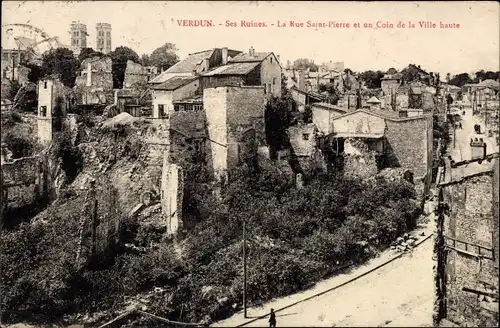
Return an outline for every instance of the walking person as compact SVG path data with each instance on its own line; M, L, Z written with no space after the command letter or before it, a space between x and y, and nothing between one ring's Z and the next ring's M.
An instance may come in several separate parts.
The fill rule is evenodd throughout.
M276 318L274 310L275 309L271 309L270 314L269 323L270 327L276 327Z

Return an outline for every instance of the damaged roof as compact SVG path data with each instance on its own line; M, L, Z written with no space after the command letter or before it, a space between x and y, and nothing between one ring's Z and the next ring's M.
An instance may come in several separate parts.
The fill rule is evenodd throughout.
M161 90L172 91L177 89L188 84L197 79L196 77L174 77L162 83L153 87L154 90Z
M251 62L247 63L241 62L243 63L236 62L238 63L230 63L226 65L218 67L206 73L202 74L202 76L228 75L245 75L249 73L256 67L261 63L259 62Z
M271 52L257 52L252 56L251 56L247 53L241 53L230 59L228 62L242 62L240 63L247 62L261 62L265 59L270 55L274 53Z

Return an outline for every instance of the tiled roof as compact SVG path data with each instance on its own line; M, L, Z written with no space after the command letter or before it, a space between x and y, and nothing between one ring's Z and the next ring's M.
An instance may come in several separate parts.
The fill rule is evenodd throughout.
M195 70L197 66L201 64L204 59L210 58L214 50L208 50L199 52L191 54L185 59L177 63L164 72L171 73L190 73Z
M175 77L170 79L169 79L163 83L153 87L154 90L175 90L197 79L198 78L190 77Z
M259 62L242 63L236 62L238 63L230 63L226 65L218 67L206 73L202 74L202 76L228 75L245 75L252 71L256 67L261 63Z
M254 56L251 56L247 53L241 53L236 56L235 57L230 59L229 62L260 62L262 61L269 56L273 52L264 52L260 53L256 52L255 54L254 52Z
M203 60L211 57L214 50L212 49L191 54L185 59L177 63L156 77L149 82L152 83L161 83L165 82L168 78L168 74L177 73L192 73L198 66L202 64Z

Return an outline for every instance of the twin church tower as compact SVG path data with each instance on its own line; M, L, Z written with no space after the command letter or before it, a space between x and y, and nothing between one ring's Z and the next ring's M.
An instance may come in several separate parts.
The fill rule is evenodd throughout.
M92 47L87 44L87 36L89 36L86 25L75 21L73 21L71 25L70 31L71 35L71 46L75 54L78 55L82 48L90 47L97 51L102 53L107 54L111 51L111 25L108 23L96 23L96 44Z

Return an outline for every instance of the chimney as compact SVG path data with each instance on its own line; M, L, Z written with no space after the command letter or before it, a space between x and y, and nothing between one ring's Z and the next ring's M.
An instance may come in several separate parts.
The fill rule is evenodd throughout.
M255 49L252 47L254 46L250 47L249 52L249 56L254 57L255 53Z
M280 59L280 55L275 56L277 57L278 63L280 63L281 65Z
M206 72L207 71L208 71L210 67L210 63L208 58L205 58L203 61L203 66Z
M287 68L290 68L291 66L291 61L289 60L287 60Z
M228 49L229 48L225 47L223 48L222 49L222 65L226 65L228 61Z

